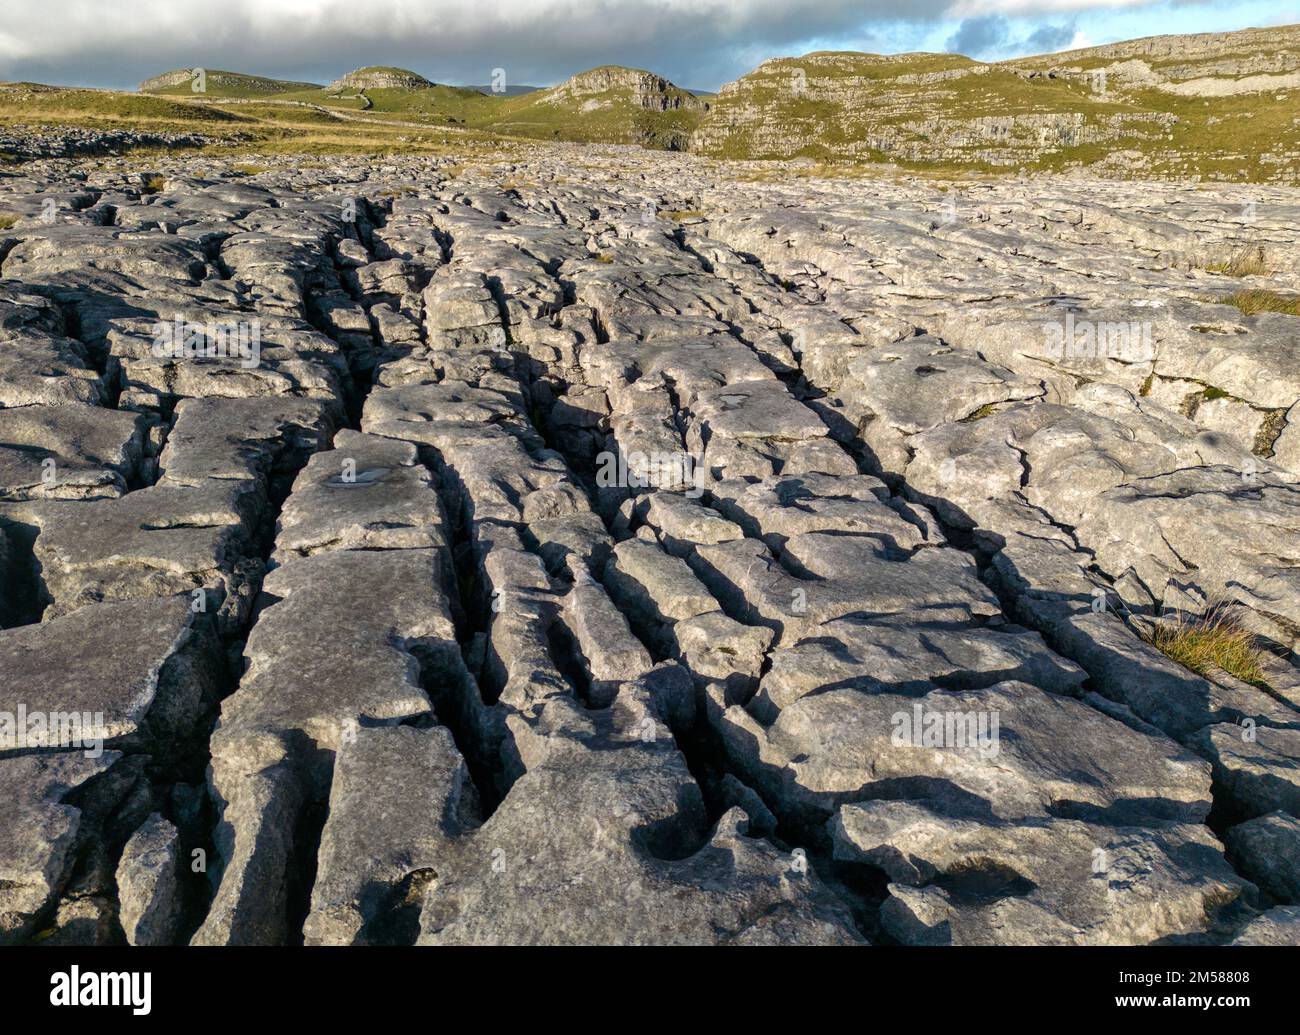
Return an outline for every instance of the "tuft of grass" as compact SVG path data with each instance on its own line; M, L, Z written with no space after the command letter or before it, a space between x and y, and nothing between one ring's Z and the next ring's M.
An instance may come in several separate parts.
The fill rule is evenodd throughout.
M1215 604L1202 615L1189 617L1179 613L1174 621L1157 624L1149 635L1150 644L1177 663L1201 675L1211 675L1216 670L1221 670L1245 682L1261 687L1266 685L1260 660L1261 652L1253 635L1243 627L1227 605Z
M231 170L236 173L247 176L251 176L270 171L270 166L245 163L240 163L232 166Z
M1217 300L1225 304L1232 305L1239 309L1244 315L1253 315L1266 312L1280 313L1289 315L1300 316L1300 296L1290 296L1266 289L1246 289Z
M166 178L158 173L145 178L141 187L142 192L148 194L155 194L160 192L165 188L166 182Z
M1256 246L1247 246L1238 250L1226 259L1207 263L1203 267L1206 271L1232 277L1243 277L1251 275L1266 275L1271 272L1266 260L1264 248Z
M20 217L16 213L0 212L0 230L10 229L17 223Z
M686 220L693 219L703 218L705 214L702 210L669 210L661 213L665 217L675 222L682 222Z
M614 261L612 257L605 253L600 253L594 256L594 261L604 264L612 264Z

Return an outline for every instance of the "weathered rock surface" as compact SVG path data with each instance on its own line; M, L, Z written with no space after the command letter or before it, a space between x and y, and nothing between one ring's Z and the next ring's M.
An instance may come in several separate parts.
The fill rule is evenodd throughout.
M93 758L79 751L0 757L0 827L6 834L0 841L0 943L9 944L23 941L34 933L38 922L66 887L79 855L98 834L93 816L118 801L123 791L113 773L121 754L109 751ZM78 805L69 799L81 795Z
M1046 818L1016 823L985 822L933 813L911 801L886 801L844 807L835 821L835 855L842 860L882 867L893 882L881 920L889 933L908 944L1138 944L1199 931L1206 912L1239 894L1245 886L1222 859L1220 845L1203 827L1183 824L1147 829L1095 825L1068 819Z
M42 730L28 724L25 743L5 747L67 748L100 742L116 747L127 745L165 756L179 750L216 703L224 678L224 660L208 617L193 610L191 597L179 596L90 606L53 621L0 631L0 668L6 676L0 695L0 709L16 727L19 710L48 717Z
M1300 904L1300 819L1283 812L1273 812L1230 828L1225 837L1230 858L1239 869L1264 891L1285 903Z
M349 72L330 83L327 89L333 92L348 90L377 89L419 89L433 86L431 82L418 74L405 69L385 67L366 67Z
M0 210L19 214L0 240L0 807L0 940L148 944L862 944L1121 944L1295 940L1295 818L1300 815L1300 590L1295 317L1223 304L1241 286L1295 294L1295 192L1261 186L1249 220L1230 191L1057 179L958 185L945 194L917 182L763 182L683 155L541 146L512 158L512 186L481 164L420 157L299 163L272 156L257 176L179 158L161 159L161 188L111 166L30 163L0 182ZM1225 605L1262 647L1261 675L1184 668L1151 645L1155 627ZM591 79L583 103L614 93L663 116L702 111L667 84ZM1268 271L1237 279L1211 269L1248 247Z
M1300 907L1292 906L1278 906L1251 921L1231 944L1242 946L1300 946Z
M173 825L155 813L132 836L123 849L116 875L121 925L131 945L167 945L174 940L179 916L177 831Z

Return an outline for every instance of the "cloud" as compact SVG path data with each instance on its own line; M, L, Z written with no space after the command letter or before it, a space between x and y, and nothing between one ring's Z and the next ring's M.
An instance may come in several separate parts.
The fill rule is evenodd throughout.
M964 18L987 16L994 14L1029 17L1078 12L1099 8L1110 9L1139 8L1150 5L1150 0L957 0L951 5L950 13L953 17Z
M1028 54L1049 53L1066 48L1078 36L1074 21L1064 24L1042 24L1026 33L1022 31L1018 34L1008 17L995 14L964 19L945 43L947 51L977 58L997 59Z
M900 40L904 49L964 17L953 38L994 47L1007 18L1032 28L1055 12L1147 4L1154 0L480 0L115 0L1 0L0 5L0 78L127 88L170 68L198 66L323 82L362 64L393 64L411 68L440 83L487 83L494 68L506 68L508 82L546 84L602 63L648 67L688 87L713 88L748 71L765 58L829 46L878 46L884 40Z
M1025 41L1029 48L1036 53L1051 53L1062 50L1088 46L1087 42L1078 44L1074 42L1079 36L1075 23L1071 22L1067 24L1055 25L1043 25L1028 36Z
M110 8L98 0L5 0L0 5L0 78L41 78L120 86L167 68L194 65L299 78L327 79L361 64L401 64L442 82L487 82L494 67L505 67L511 82L549 82L603 62L648 66L695 86L699 77L718 83L750 68L734 67L743 52L787 53L801 40L858 33L875 18L899 16L903 0L823 0L807 4L782 0L354 0L116 0ZM918 0L905 10L921 19L936 19L950 0Z
M1010 25L1006 18L999 15L990 15L965 19L961 22L957 31L948 40L946 45L949 51L973 57L979 57L1000 48L1008 40Z

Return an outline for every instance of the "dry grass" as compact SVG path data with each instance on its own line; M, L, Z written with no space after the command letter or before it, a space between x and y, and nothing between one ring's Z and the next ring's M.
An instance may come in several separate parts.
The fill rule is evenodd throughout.
M1258 246L1244 246L1226 259L1208 262L1202 267L1208 272L1234 277L1243 277L1253 275L1266 275L1271 272L1263 248Z
M0 212L0 230L9 229L16 225L20 217L16 213Z
M160 192L165 188L166 180L164 176L155 174L145 178L141 188L144 193L149 194L155 194Z
M1218 300L1225 304L1233 305L1245 315L1252 315L1269 312L1300 316L1300 296L1290 296L1266 289L1245 289Z
M1155 626L1149 637L1151 644L1175 662L1201 675L1212 675L1214 671L1221 670L1245 682L1259 686L1266 685L1261 664L1261 652L1254 636L1242 626L1227 606L1218 603L1199 616L1185 616L1180 613L1175 620Z
M704 212L700 210L670 210L659 213L663 216L675 222L682 222L686 220L704 218Z

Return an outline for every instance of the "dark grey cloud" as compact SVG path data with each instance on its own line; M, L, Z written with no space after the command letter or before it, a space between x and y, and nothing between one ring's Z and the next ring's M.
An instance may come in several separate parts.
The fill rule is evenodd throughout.
M949 51L972 57L981 57L1000 48L1008 41L1010 33L1010 23L1000 14L968 18L962 21L957 30L946 42L946 46Z
M1051 53L1068 47L1075 36L1077 26L1074 21L1067 24L1055 25L1043 25L1028 36L1025 41L1029 48L1034 52Z
M957 29L946 41L945 46L948 51L979 59L996 59L1017 55L1053 52L1066 47L1075 37L1077 23L1043 24L1027 33L1015 31L1011 22L1000 13L966 18L961 21Z

